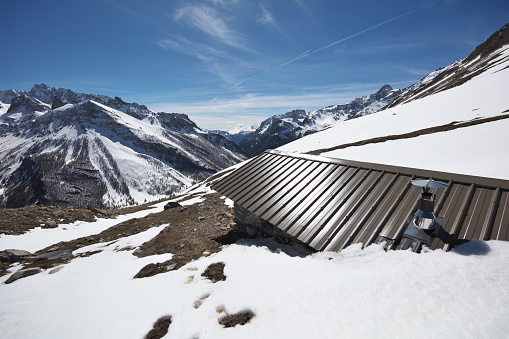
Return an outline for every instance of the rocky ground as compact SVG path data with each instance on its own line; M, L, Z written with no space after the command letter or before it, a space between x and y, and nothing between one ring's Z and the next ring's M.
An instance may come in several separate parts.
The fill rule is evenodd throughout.
M25 269L47 269L64 264L74 257L72 252L82 247L97 243L114 242L121 238L142 232L152 227L168 224L158 235L135 250L132 254L141 257L172 252L173 258L167 262L148 264L134 278L142 278L177 269L191 261L208 254L218 252L222 245L232 243L246 235L235 227L232 210L217 193L203 195L205 200L200 203L186 206L171 203L164 211L150 214L143 218L135 218L120 223L97 234L65 242L54 244L35 253L5 253L0 258L0 276L7 274L7 268L15 262L22 264ZM78 220L93 221L97 217L115 218L116 216L150 208L153 203L116 210L109 210L44 207L45 206L28 206L21 208L0 210L0 233L11 234L21 234L35 227L55 227L60 223L68 223ZM86 252L79 256L89 256L98 252ZM192 194L184 199L192 199ZM39 273L33 270L31 274Z

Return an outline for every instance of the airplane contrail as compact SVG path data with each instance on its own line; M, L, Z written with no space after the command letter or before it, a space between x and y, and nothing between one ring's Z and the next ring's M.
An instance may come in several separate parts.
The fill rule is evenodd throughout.
M409 15L430 5L432 4L430 3L410 11L390 19L375 25L342 39L334 42L330 44L311 52L305 56L310 55L333 46L350 39L364 33L379 27L383 25L396 20L405 16Z
M248 77L234 85L230 89L234 88L251 78L255 77L259 75L267 73L280 68L311 55L326 49L353 38L357 36L372 30L386 24L413 13L431 5L431 2L425 5L397 16L382 22L358 32L342 39L336 41L325 46L312 51L311 49L310 49L296 57L279 65L264 71Z

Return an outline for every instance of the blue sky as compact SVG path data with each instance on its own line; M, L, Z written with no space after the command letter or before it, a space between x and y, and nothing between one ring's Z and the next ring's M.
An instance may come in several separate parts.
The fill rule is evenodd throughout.
M436 69L464 57L494 32L509 21L509 1L411 0L370 1L288 0L255 1L241 0L89 0L85 1L55 0L4 1L1 18L0 90L9 89L28 90L36 83L45 83L53 87L64 87L79 92L118 96L129 102L139 102L156 111L187 113L201 128L226 129L234 123L258 124L267 117L299 108L311 110L335 104L343 104L356 97L372 93L386 83L396 88L406 87Z

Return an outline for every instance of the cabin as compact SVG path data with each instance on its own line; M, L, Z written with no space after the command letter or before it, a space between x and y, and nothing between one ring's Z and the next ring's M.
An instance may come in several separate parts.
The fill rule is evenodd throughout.
M263 233L287 241L302 242L317 251L339 251L354 243L362 243L364 247L374 243L384 243L387 249L410 249L418 253L423 247L448 250L454 246L473 239L488 240L509 240L509 181L505 180L347 160L269 150L252 159L237 170L215 182L211 188L234 201L235 218L252 235Z

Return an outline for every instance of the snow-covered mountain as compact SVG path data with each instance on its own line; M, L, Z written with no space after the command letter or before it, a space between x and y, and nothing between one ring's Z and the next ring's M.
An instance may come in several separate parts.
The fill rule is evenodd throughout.
M346 104L329 106L324 108L309 112L302 110L296 110L280 115L275 115L263 121L256 130L245 137L239 144L251 156L257 155L267 149L276 148L287 143L298 139L353 117L357 117L374 113L394 100L404 90L394 90L391 86L386 84L375 93L355 99Z
M509 81L509 25L505 25L465 58L432 73L410 88L385 109L365 117L341 122L330 128L282 146L279 150L289 152L319 154L330 157L465 174L504 179L508 179L509 153L506 148L509 143L509 98L507 92Z
M55 89L43 84L34 86L29 92L10 90L0 92L0 99L4 112L0 117L0 205L10 207L32 204L108 207L123 206L160 198L177 192L225 167L230 166L245 159L243 152L237 144L220 135L203 131L184 114L152 112L145 106L134 103L127 103L118 98L96 95L76 93L67 89Z
M240 143L243 139L252 133L257 129L257 125L248 125L240 123L229 129L225 131L221 130L212 130L209 132L220 134L236 142L236 143Z

